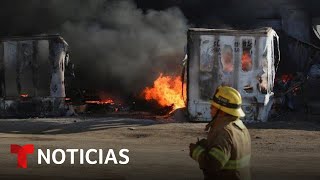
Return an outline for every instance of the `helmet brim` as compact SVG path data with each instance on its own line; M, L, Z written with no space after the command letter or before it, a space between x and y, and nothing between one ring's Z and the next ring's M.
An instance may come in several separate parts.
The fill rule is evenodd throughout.
M226 113L236 117L245 117L245 114L241 107L236 109L230 108L225 107L220 105L213 101L211 101L211 104L216 108Z

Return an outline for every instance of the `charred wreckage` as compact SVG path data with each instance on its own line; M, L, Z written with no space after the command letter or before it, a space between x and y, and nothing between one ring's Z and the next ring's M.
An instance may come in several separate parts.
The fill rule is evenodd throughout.
M300 105L308 112L317 112L317 103L313 103L313 95L320 87L317 79L320 78L320 68L318 61L320 48L308 43L303 42L286 35L289 46L307 51L310 62L304 63L306 71L294 74L277 73L280 62L280 53L281 45L279 41L279 35L271 28L264 28L249 30L237 30L192 28L188 30L187 49L187 54L183 62L183 71L182 76L166 76L162 74L154 81L153 87L146 87L139 97L132 98L132 102L118 102L110 96L101 96L96 91L88 96L88 92L80 90L73 92L71 83L74 78L74 66L70 59L68 43L60 35L42 35L26 37L6 37L1 39L0 48L0 109L2 118L15 117L38 117L65 116L97 110L104 113L123 111L127 112L148 110L152 113L164 115L171 113L180 108L185 108L187 118L191 121L211 121L209 100L216 88L221 85L226 85L234 87L241 93L243 100L243 109L246 115L244 122L252 122L267 121L274 114L279 114L279 108L287 107L293 109ZM303 90L303 101L299 96Z
M302 41L281 31L279 36L273 28L262 28L250 30L205 29L197 28L193 28L188 30L188 54L186 60L187 68L187 107L189 119L193 121L211 121L210 108L210 100L216 88L221 85L227 85L233 87L239 91L242 96L243 103L242 108L246 115L243 120L250 123L255 122L264 122L271 119L281 119L290 111L302 112L307 120L312 115L319 114L319 99L317 93L320 89L320 68L319 64L320 54L320 48L313 44ZM299 71L288 71L290 64L297 64ZM280 57L285 57L285 62L280 61Z
M66 102L66 92L67 80L74 75L73 72L73 66L69 59L68 45L64 39L58 35L37 35L39 36L23 37L6 37L1 39L0 48L0 95L1 93L0 105L1 117L20 117L37 116L42 117L67 115L68 113L72 113L72 108Z
M225 85L233 87L239 91L242 96L243 102L243 109L246 115L245 120L250 121L258 120L259 121L266 121L273 102L272 100L274 95L273 91L275 74L276 69L275 67L280 61L279 38L276 32L270 28L263 28L261 29L240 31L236 30L197 29L190 29L188 35L188 83L188 111L192 119L199 121L209 121L211 120L209 99L213 96L214 90L220 85Z

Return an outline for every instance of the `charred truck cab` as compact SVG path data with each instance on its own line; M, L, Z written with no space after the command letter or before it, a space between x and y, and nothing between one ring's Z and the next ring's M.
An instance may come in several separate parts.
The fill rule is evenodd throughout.
M67 112L71 110L65 101L66 98L65 73L71 63L69 61L68 45L64 39L58 35L38 35L40 36L22 37L9 37L1 38L0 47L0 111L1 117L27 117L38 116L42 117L47 116L57 116L66 115Z
M244 121L248 122L261 121L267 121L269 112L273 103L273 90L275 74L277 65L280 61L279 40L278 36L274 30L270 28L266 28L251 30L234 30L212 29L204 29L194 28L188 30L188 52L187 75L187 107L189 115L192 121L211 121L209 98L210 100L216 88L221 85L227 85L235 88L241 93L243 101L243 109L246 115Z

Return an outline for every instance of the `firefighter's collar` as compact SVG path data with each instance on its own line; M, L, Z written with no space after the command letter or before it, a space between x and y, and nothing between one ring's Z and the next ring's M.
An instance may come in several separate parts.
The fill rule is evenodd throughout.
M242 121L239 119L233 122L236 126L242 130L244 130L246 128Z

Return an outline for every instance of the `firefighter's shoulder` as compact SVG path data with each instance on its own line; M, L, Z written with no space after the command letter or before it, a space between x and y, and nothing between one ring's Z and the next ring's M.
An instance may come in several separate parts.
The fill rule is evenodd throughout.
M243 122L241 121L243 120L237 119L230 119L230 121L226 121L226 123L223 129L227 131L227 132L235 130L234 129L234 128L238 129L242 131L246 130L247 129Z

